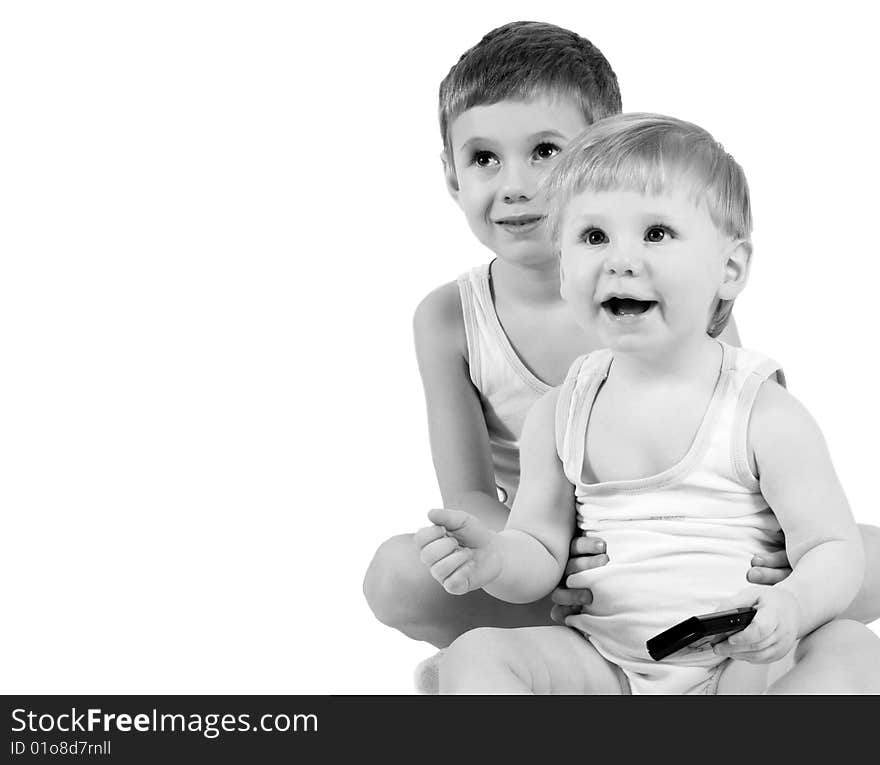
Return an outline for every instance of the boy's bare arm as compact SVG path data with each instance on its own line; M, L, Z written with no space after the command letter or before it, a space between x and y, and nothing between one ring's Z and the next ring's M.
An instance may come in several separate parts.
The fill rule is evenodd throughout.
M552 390L543 396L530 410L525 423L521 440L521 476L519 489L505 529L496 537L503 563L500 576L484 589L491 595L509 602L531 602L547 595L558 584L568 559L570 541L574 531L575 512L573 488L564 474L555 446L555 415L558 390Z
M802 636L840 614L851 602L861 586L864 574L864 556L861 538L842 488L834 470L822 433L806 409L780 385L767 381L759 391L749 427L749 438L753 451L762 492L783 528L789 558L795 571L789 577L775 586L791 593L797 601L800 618L798 635Z
M431 292L417 308L414 319L414 331L417 357L426 401L432 457L444 505L467 512L479 518L493 530L500 530L506 521L509 509L497 498L488 434L479 397L470 379L465 334L458 285L453 281Z

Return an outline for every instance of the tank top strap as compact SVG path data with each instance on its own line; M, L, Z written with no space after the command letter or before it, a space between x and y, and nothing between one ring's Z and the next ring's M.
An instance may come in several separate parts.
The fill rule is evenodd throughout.
M463 322L465 331L468 356L468 365L471 381L478 390L482 390L481 358L480 325L486 325L485 319L478 315L484 313L480 301L480 281L488 282L488 265L484 264L476 267L461 275L457 279L462 309Z
M477 266L459 277L457 281L459 286L472 381L477 389L482 391L490 381L486 379L487 375L494 379L498 374L511 375L534 394L544 395L551 387L534 375L516 353L500 322L493 302L491 282L491 263Z
M730 452L733 469L737 478L748 488L757 490L759 486L758 478L753 474L749 465L748 452L748 427L753 407L761 386L769 379L774 379L785 388L786 382L782 368L775 360L750 349L736 348L733 368L735 400L733 404L732 422L730 430Z
M556 407L555 429L556 433L556 449L566 475L573 484L577 485L582 468L586 428L593 402L601 384L607 376L612 359L612 352L606 348L579 357L573 362L560 389Z

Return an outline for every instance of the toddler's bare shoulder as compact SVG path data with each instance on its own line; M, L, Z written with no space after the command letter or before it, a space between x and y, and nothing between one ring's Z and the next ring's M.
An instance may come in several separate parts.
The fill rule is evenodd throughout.
M767 379L761 386L756 397L749 423L749 438L754 444L777 442L781 439L788 441L802 437L821 436L818 426L809 411L796 397L774 379Z

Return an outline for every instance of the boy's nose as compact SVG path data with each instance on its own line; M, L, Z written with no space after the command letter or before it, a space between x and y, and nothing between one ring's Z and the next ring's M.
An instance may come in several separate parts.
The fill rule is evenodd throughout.
M504 202L508 204L530 200L535 192L535 181L528 169L520 166L516 163L511 163L504 168L502 175L499 193Z

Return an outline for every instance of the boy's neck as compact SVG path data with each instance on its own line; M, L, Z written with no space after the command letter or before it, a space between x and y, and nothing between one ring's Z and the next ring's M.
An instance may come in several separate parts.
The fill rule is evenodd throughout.
M720 368L721 358L721 347L718 341L705 334L688 340L662 352L631 353L615 350L613 366L615 375L619 380L643 385L647 382L652 385L658 382L672 383L698 380L715 375Z
M551 303L561 302L560 289L559 264L555 258L541 265L529 265L517 264L497 258L492 261L490 268L494 291L496 295L500 292L507 298L522 302L545 305Z

